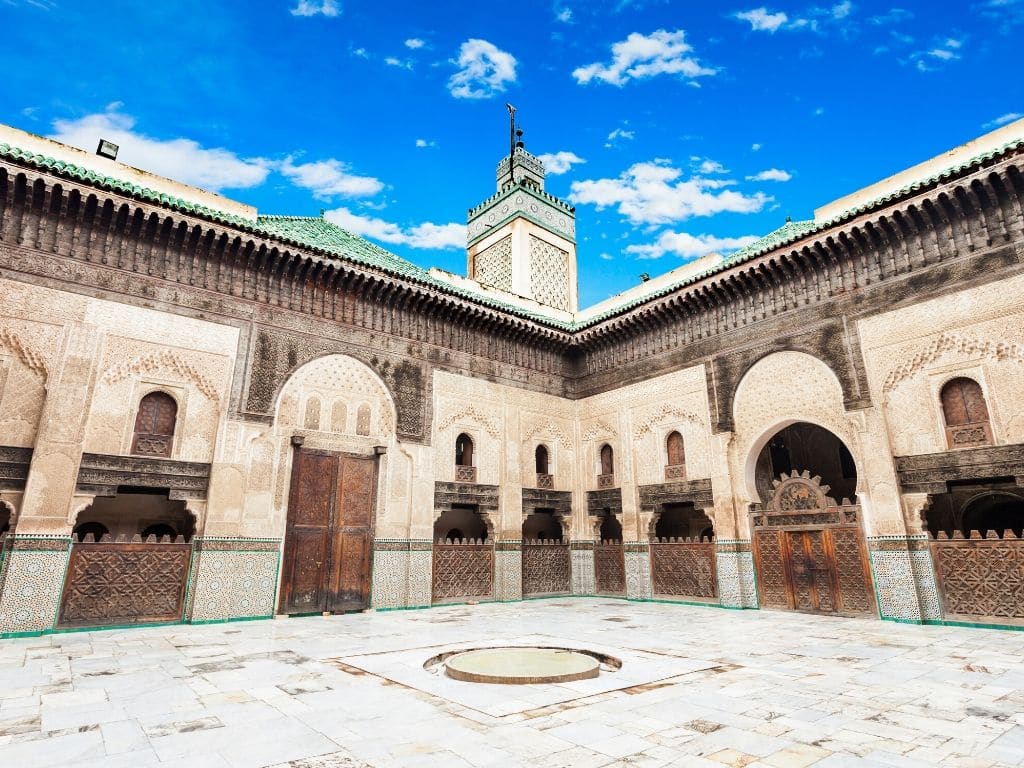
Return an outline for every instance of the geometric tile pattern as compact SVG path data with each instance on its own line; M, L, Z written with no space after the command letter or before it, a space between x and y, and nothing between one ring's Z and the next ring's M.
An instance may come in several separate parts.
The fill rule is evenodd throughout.
M922 618L927 621L937 621L942 619L942 614L934 567L930 550L925 549L921 551L913 551L909 553L912 571Z
M406 606L411 607L429 606L431 602L432 581L431 577L433 560L431 542L412 541L409 558Z
M742 608L755 609L759 608L757 596L756 576L753 555L749 548L749 542L747 542L747 549L736 553Z
M909 551L896 549L878 550L873 549L870 553L871 562L878 599L881 617L917 622L922 621L922 616Z
M652 599L652 588L650 566L650 555L649 548L643 542L642 551L638 551L641 547L636 543L630 543L625 552L626 590L626 596L631 599Z
M740 608L744 606L743 594L740 577L739 560L740 553L718 551L716 555L716 568L718 584L719 600L720 605L728 607Z
M11 633L30 633L51 631L55 623L68 557L68 539L54 540L54 548L49 551L36 551L14 550L8 552L4 563L5 577L0 595L0 636Z
M571 549L572 579L572 595L592 595L596 593L595 580L595 566L593 549Z
M194 554L190 621L207 621L240 618L271 617L275 612L275 597L280 557L279 551L220 551L205 549Z
M399 551L376 549L373 553L371 603L372 608L392 608L405 607L407 603L407 595L409 571L409 550Z
M666 541L651 543L651 563L654 592L660 596L674 596L712 600L716 598L716 582L714 572L715 548L713 542Z
M522 599L522 553L519 542L502 542L495 552L495 560L496 578L495 582L494 599L502 601L513 601Z

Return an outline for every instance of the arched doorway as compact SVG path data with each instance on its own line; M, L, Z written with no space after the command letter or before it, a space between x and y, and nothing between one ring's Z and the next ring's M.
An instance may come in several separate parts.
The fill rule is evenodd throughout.
M1013 477L948 482L946 493L931 495L925 514L925 523L931 536L930 547L938 581L943 617L949 620L989 623L1021 624L1024 620L1024 602L1020 599L1024 586L1024 492Z
M525 518L522 528L523 549L522 553L522 588L524 596L558 594L570 593L571 557L568 544L563 541L563 523L553 509L539 508Z
M275 435L282 455L290 454L291 468L286 502L279 490L274 501L276 512L284 517L285 528L278 609L280 613L299 614L361 610L370 606L371 567L379 476L386 471L386 450L380 450L394 440L395 408L389 391L376 371L348 355L332 354L309 361L294 371L279 392L275 412ZM277 472L287 472L288 461L281 459ZM285 488L283 481L274 488Z
M169 489L123 487L113 496L96 497L92 503L79 511L73 527L71 551L59 611L58 626L62 628L172 622L182 620L196 520L183 501L170 498Z
M763 607L832 614L863 615L874 613L874 598L864 538L860 523L860 507L851 501L855 496L857 470L852 454L839 438L821 426L799 421L776 432L762 447L755 464L755 485L762 502L753 506L752 515L754 552L760 603Z
M494 549L488 529L488 522L477 505L457 502L440 511L434 523L433 538L432 602L437 603L464 601L470 599L485 599L493 596L494 574Z

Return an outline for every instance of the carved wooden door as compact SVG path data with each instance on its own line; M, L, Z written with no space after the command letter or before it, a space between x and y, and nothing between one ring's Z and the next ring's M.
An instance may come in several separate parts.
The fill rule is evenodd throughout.
M361 610L368 607L371 569L373 496L376 460L368 458L343 457L340 462L332 540L331 562L327 600L327 611Z
M826 532L822 530L786 531L791 578L793 609L808 611L835 612L837 604L833 579L834 566L827 552L826 539Z
M368 606L372 528L373 493L376 465L375 459L344 457L336 453L298 448L295 454L292 475L285 542L280 607L281 612L290 614L363 609Z

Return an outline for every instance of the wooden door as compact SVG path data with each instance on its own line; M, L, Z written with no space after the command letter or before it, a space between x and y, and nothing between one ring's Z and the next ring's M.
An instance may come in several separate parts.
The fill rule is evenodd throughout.
M836 610L836 589L833 578L834 565L827 552L826 541L826 531L822 530L786 531L786 537L791 577L793 608L797 610L831 612Z
M336 480L338 469L338 456L327 452L299 449L295 452L293 464L284 552L280 609L282 613L310 613L326 611L326 598L324 579L328 557L332 519L334 510Z
M364 457L349 457L331 452L297 448L293 465L284 551L280 611L289 614L363 609L368 606L376 459Z
M762 528L755 532L754 550L760 600L763 607L825 613L864 615L874 612L874 600L863 539L856 527L838 526L818 529L783 530Z
M335 509L335 522L332 534L331 568L328 577L327 611L361 610L368 607L369 600L372 542L372 518L374 495L376 460L367 458L341 457Z

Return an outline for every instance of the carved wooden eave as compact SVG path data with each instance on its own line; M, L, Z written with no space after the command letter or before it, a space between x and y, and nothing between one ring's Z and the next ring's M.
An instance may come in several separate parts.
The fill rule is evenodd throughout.
M260 300L260 280L291 285L288 308L301 311L328 290L362 292L382 304L405 308L414 306L421 312L437 316L455 314L471 328L488 328L521 340L525 336L546 348L565 349L571 336L565 329L481 303L447 290L443 284L428 284L370 265L350 261L326 250L279 235L261 232L255 224L233 217L230 222L212 212L184 211L97 185L91 185L52 169L41 168L29 160L0 159L0 185L8 187L0 202L0 218L19 196L18 182L22 180L24 199L30 210L42 213L36 233L19 232L16 245L30 245L56 253L70 215L77 216L72 226L83 223L84 216L93 216L105 234L90 231L85 244L77 237L71 245L72 253L96 246L100 236L104 239L101 264L105 264L114 240L127 235L144 238L151 249L160 246L168 257L176 246L204 256L215 255L232 275L251 275L255 278L230 287L230 294ZM300 307L291 306L296 285L306 285L311 295L300 297ZM77 196L72 210L72 195Z
M600 338L650 326L668 324L683 315L700 313L733 305L766 290L772 293L772 311L761 314L774 314L850 291L888 278L878 263L868 264L870 255L896 257L895 246L915 239L922 252L925 238L943 238L958 251L972 251L1011 241L1012 227L1006 219L1021 216L1024 181L1019 163L1024 151L1024 143L966 167L951 177L933 180L861 210L852 211L832 225L649 300L578 331L572 341L581 347L600 342ZM809 273L824 270L827 295L809 295ZM729 330L730 320L724 317L719 330ZM982 223L976 230L974 216L980 216ZM908 267L917 267L911 254ZM811 288L821 289L816 280Z

